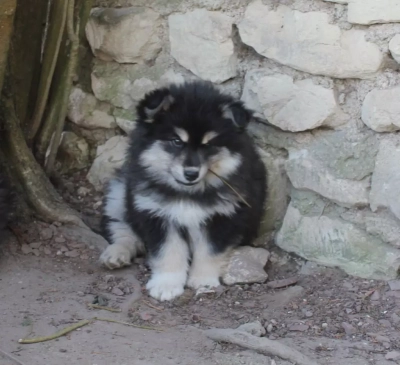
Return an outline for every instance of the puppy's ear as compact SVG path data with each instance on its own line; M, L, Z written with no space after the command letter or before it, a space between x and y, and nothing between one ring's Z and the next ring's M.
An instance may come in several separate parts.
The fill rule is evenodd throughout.
M250 111L245 108L242 102L237 101L232 103L224 105L222 108L222 114L223 118L228 119L234 124L238 131L243 131L247 126L252 119L253 115Z
M137 111L139 118L139 120L148 123L153 123L156 115L162 111L168 110L173 103L174 99L170 93L168 89L165 88L152 91L145 96L139 103L137 107Z

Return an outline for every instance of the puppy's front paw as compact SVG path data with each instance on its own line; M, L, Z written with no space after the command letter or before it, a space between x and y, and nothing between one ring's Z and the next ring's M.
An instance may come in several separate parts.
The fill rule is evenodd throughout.
M108 246L106 250L101 254L100 258L100 262L108 268L111 269L121 268L122 267L131 265L131 258L132 252L126 244L119 243L115 243Z
M217 287L220 285L220 281L218 277L214 276L204 276L190 275L187 284L187 286L194 289L205 288L212 288Z
M181 295L184 291L184 287L186 279L186 273L158 273L153 275L147 284L146 288L149 292L150 296L158 300L163 301L168 301L173 299Z

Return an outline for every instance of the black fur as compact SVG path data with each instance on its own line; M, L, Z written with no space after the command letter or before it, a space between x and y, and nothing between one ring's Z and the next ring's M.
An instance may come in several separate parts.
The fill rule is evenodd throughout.
M130 136L130 145L124 167L117 173L117 179L126 182L127 189L124 201L124 219L144 244L150 257L156 257L165 239L168 224L163 217L154 212L139 210L133 204L138 193L144 196L159 196L163 204L167 205L172 202L181 201L191 202L202 209L207 209L228 200L235 204L235 211L229 215L215 213L200 225L205 229L214 254L224 253L229 247L250 244L256 238L263 213L266 196L266 171L253 142L245 130L252 117L251 111L247 110L241 102L219 92L211 83L193 82L178 86L174 85L167 88L159 89L147 94L137 107L138 120L137 127ZM203 189L191 189L168 184L148 167L144 166L140 159L143 153L151 148L156 141L161 141L164 151L174 157L185 155L184 166L197 166L223 149L227 149L232 155L241 157L242 161L235 171L224 178L245 198L250 207L244 204L230 188L224 184L217 186L205 185ZM105 214L103 218L103 226L106 236L110 243L114 243L110 229L110 223L114 218ZM174 142L176 138L175 127L185 130L190 137L188 143ZM187 227L177 221L176 228L183 239L189 243L190 237ZM202 143L202 139L209 130L218 134L206 145ZM110 202L106 195L105 206Z

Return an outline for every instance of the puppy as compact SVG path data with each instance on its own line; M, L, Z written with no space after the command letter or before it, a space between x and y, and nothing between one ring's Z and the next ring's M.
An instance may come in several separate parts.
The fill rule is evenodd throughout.
M109 183L105 196L102 226L110 245L101 255L100 261L110 269L117 268L130 264L133 257L146 251L152 274L147 286L150 296L162 301L170 300L182 294L186 285L194 289L219 286L222 267L231 248L250 243L256 238L263 212L266 190L266 171L253 143L245 130L253 115L241 102L219 92L211 83L191 82L179 86L175 85L149 92L137 106L137 126L130 136L130 145L124 165Z

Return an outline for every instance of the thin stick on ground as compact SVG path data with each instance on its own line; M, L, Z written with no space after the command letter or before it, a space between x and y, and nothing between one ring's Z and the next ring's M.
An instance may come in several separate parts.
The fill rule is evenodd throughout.
M162 329L144 326L141 326L126 322L115 320L114 319L102 318L95 317L94 320L102 321L107 322L120 324L136 328L140 329L149 330L159 331L163 331Z
M83 320L71 326L65 328L57 332L52 335L39 337L28 339L20 339L18 342L22 344L29 344L48 341L51 340L61 337L79 328L89 324L91 323L91 320Z
M121 312L121 309L111 308L112 307L103 306L95 304L90 304L89 302L88 307L95 309L105 310L108 311L112 312L117 313Z
M230 343L254 350L260 353L267 355L280 357L282 359L287 360L297 365L319 365L316 361L309 358L305 355L294 349L286 345L274 340L270 340L266 338L260 338L239 330L233 329L211 329L205 331L206 336L215 341Z
M83 320L71 326L65 328L58 331L52 335L33 338L27 339L20 339L18 342L22 344L31 344L36 343L43 342L56 339L65 335L77 329L94 322L95 321L100 321L120 324L123 325L145 330L164 331L161 329L144 326L135 325L130 323L116 320L112 319L95 317L90 320Z

